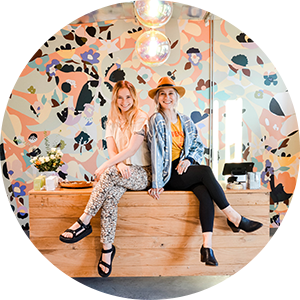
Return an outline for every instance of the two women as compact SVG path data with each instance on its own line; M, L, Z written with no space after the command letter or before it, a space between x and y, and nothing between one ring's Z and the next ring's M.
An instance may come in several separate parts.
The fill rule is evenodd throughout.
M77 242L91 233L92 229L90 222L101 207L101 242L103 245L102 253L98 265L98 272L101 277L108 277L112 269L112 263L116 250L113 244L115 235L117 218L118 202L127 189L134 190L143 190L150 186L151 178L150 155L145 137L146 133L148 118L147 114L138 108L138 101L136 91L133 85L127 81L118 81L113 89L111 105L106 128L106 137L108 152L110 158L95 171L95 176L98 182L94 187L87 205L83 213L77 221L68 229L60 235L60 241L67 243L73 243Z
M239 215L229 204L222 189L208 166L200 165L203 153L203 145L199 137L196 127L190 118L176 111L176 106L180 97L184 95L185 89L176 85L169 77L163 77L159 82L157 88L151 90L148 94L156 102L157 112L150 118L148 130L147 115L138 108L138 102L134 86L126 81L120 81L114 86L110 111L106 131L106 138L110 159L95 171L98 183L94 188L89 201L84 212L78 220L60 236L60 240L66 243L74 243L80 240L92 232L90 222L101 207L101 240L103 247L98 266L98 274L104 278L110 275L112 268L112 261L116 251L113 245L116 227L118 202L127 189L136 190L142 190L150 187L152 181L152 188L147 191L154 199L159 199L159 195L166 189L179 190L192 190L200 201L200 218L203 234L203 244L200 250L201 256L201 261L208 265L218 265L212 249L212 238L214 215L214 201L228 218L227 223L233 231L237 232L241 229L248 232L254 231L261 227L261 223L249 220ZM147 131L148 145L151 152L151 160L145 137ZM151 176L151 169L150 164L152 164L152 179Z
M203 235L203 244L200 250L201 256L201 261L208 265L217 266L218 264L212 249L212 239L214 216L214 201L227 218L227 222L229 226L235 233L241 229L247 232L251 232L260 228L262 224L245 218L238 213L231 207L226 198L223 190L215 178L210 167L202 165L200 165L202 158L204 148L197 131L196 127L190 118L177 112L176 108L179 98L185 94L185 88L175 85L174 81L168 77L163 77L159 82L157 88L151 90L147 93L156 103L157 112L149 119L148 143L151 153L152 175L152 187L148 192L153 198L158 199L160 194L166 189L175 190L192 190L200 202L199 210L199 214Z

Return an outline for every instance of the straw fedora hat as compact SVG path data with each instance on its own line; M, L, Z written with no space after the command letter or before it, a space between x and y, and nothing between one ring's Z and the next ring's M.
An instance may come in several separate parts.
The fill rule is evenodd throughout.
M185 93L185 88L180 86L176 86L175 82L170 78L168 77L162 77L159 81L157 87L153 89L151 89L148 93L149 97L153 99L154 98L157 91L162 88L174 88L178 93L180 97L181 98Z

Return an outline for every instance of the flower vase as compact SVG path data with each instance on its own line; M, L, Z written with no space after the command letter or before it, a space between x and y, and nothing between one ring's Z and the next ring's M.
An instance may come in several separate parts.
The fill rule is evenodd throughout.
M53 171L43 171L45 172L40 172L41 174L42 175L46 177L45 180L45 188L47 191L51 190L55 190L57 187L59 183L59 177L57 172ZM50 180L49 176L54 176L54 178L51 178ZM47 179L49 178L49 181Z
M45 172L40 172L40 175L44 175L47 179L49 176L58 176L57 172L55 171L43 171Z

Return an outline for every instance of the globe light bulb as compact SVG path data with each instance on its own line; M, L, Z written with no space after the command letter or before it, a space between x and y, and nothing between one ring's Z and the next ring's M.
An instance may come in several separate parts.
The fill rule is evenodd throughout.
M146 27L153 28L158 28L164 25L168 22L172 15L173 11L173 3L169 1L153 0L138 0L134 2L135 14L140 23Z
M135 49L138 56L142 63L149 66L153 67L158 66L164 63L168 58L170 54L171 47L167 37L162 33L158 31L154 30L150 30L143 33L138 39L136 43Z

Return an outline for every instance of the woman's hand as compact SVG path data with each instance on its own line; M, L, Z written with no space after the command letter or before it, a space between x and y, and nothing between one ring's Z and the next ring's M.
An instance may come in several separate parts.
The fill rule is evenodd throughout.
M164 191L164 188L152 188L148 190L148 194L152 197L157 200L159 199L159 195Z
M176 168L177 171L179 175L181 175L186 172L188 168L191 164L191 162L187 159L183 159L185 160L180 161Z
M127 179L131 176L130 167L125 164L122 162L118 164L116 165L118 166L116 166L119 171L121 174L123 178Z
M108 167L106 163L106 162L104 163L96 170L94 174L95 180L96 181L98 182L100 179L101 174L104 173L104 172Z

